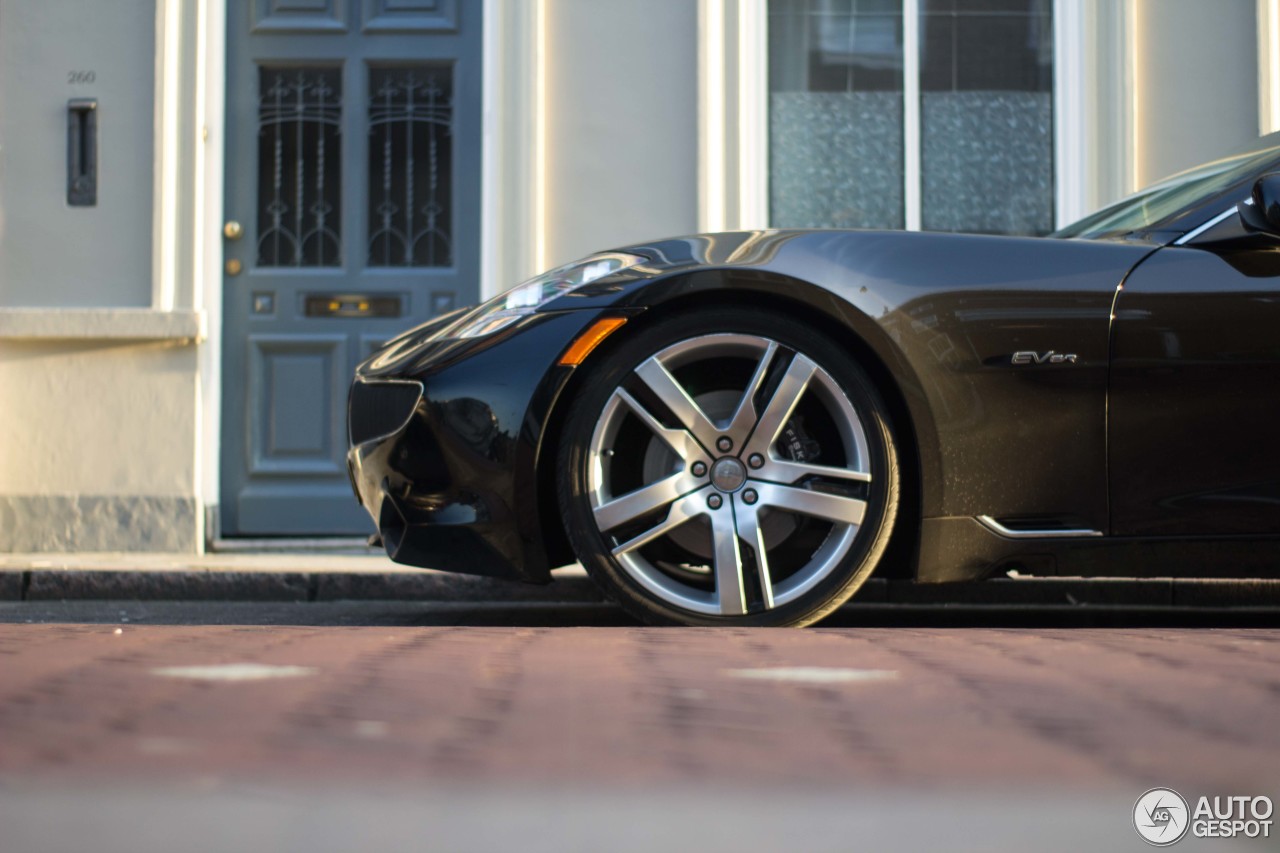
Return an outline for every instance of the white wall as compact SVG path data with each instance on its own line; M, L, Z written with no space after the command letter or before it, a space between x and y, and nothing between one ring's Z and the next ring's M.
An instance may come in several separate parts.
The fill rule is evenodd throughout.
M83 0L0 0L0 306L146 306L152 302L151 251L156 0L118 0L88 3ZM97 207L66 206L67 102L69 98L97 98L100 154ZM72 72L92 73L94 82L70 82Z
M546 65L545 262L550 267L595 251L696 230L697 204L697 3L689 0L546 0L544 28Z
M1225 153L1258 136L1258 94L1257 7L1255 0L1134 0L1130 54L1133 64L1133 133L1135 189Z
M169 242L154 242L159 162L178 155L157 150L158 133L193 159L195 128L189 121L174 133L157 109L157 26L163 7L179 8L175 0L0 0L0 438L0 551L91 550L197 550L202 530L196 495L199 312L192 310L190 260L197 236L185 211L194 195L189 182L171 192ZM97 206L73 207L67 205L67 100L96 97L99 147ZM167 262L165 298L157 300L157 257L187 259ZM196 93L187 91L183 102L188 111ZM173 251L154 253L155 245L166 245Z
M197 550L198 523L194 492L195 347L175 342L159 341L6 339L0 343L0 551L95 550Z

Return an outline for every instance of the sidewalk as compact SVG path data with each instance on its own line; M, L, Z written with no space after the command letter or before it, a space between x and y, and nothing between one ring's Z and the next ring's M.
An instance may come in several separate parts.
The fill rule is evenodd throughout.
M0 554L0 600L159 600L268 601L413 600L457 602L600 602L604 597L579 565L555 570L553 583L543 586L400 566L373 549L355 549L345 552L280 552L188 554L104 553L57 554L53 553ZM903 580L871 579L853 601L857 604L931 606L964 605L1280 608L1280 580L1020 578L951 585L919 585Z

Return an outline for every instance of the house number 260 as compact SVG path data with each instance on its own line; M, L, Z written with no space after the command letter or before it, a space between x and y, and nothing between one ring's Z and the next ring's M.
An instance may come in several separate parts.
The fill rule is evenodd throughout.
M90 84L95 82L96 78L96 72L92 70L73 70L67 72L67 84Z

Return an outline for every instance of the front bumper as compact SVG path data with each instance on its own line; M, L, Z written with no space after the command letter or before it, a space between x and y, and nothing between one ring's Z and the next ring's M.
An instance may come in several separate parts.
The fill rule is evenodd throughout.
M381 363L376 356L358 367L347 414L352 441L347 464L356 496L376 523L388 556L399 563L454 572L509 578L538 583L549 582L551 568L538 498L537 463L544 447L550 415L574 368L556 366L557 358L575 337L600 314L596 310L537 313L488 338L469 340L424 340L397 363ZM401 424L391 412L385 416L391 431L366 439L376 428L351 410L351 405L367 405L368 395L356 393L359 385L421 383L422 393Z
M528 567L509 508L498 493L473 491L459 486L444 461L437 430L442 426L431 416L432 403L425 399L409 424L401 432L353 446L348 453L348 468L357 497L373 518L388 556L396 562L447 571L531 580L540 579L536 570L531 577L520 569Z

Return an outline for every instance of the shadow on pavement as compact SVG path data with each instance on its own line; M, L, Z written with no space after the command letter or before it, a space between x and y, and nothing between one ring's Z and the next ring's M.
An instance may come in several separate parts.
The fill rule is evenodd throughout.
M67 624L354 626L597 627L628 627L640 624L618 608L606 603L362 601L311 602L123 601L32 601L0 603L0 623ZM825 628L894 627L911 628L964 627L985 628L1207 628L1280 627L1280 608L1157 607L1085 605L1009 605L939 604L923 605L857 604L844 607L820 624Z

